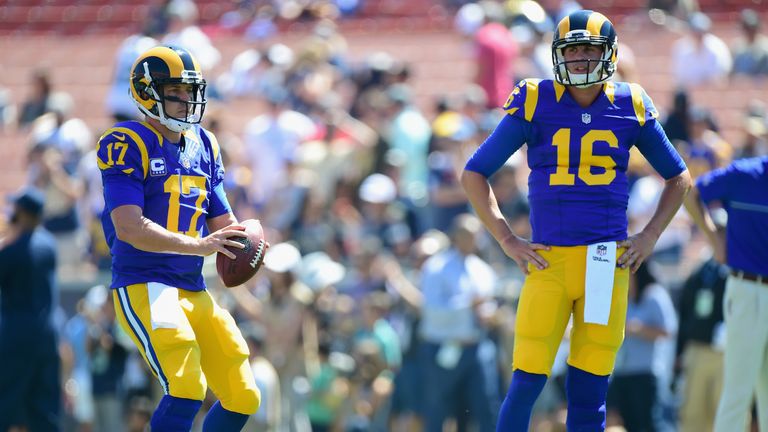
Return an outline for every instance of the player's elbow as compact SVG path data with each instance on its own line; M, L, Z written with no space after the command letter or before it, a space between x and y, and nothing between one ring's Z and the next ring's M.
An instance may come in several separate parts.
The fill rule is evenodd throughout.
M141 234L143 222L140 209L137 206L135 210L132 206L122 206L112 211L111 216L116 236L119 240L133 245Z
M685 194L689 193L693 185L693 181L689 171L686 169L681 175L681 182L682 186L684 189Z
M134 244L136 239L137 239L139 230L137 228L134 224L126 223L121 223L119 224L115 223L115 234L118 239L123 242L130 244Z
M464 169L461 174L460 178L460 182L465 191L469 192L476 185L480 183L487 183L487 179L484 175L474 171L466 169Z
M669 180L677 189L681 190L684 196L688 194L691 189L693 185L693 182L689 171L686 168L683 172Z

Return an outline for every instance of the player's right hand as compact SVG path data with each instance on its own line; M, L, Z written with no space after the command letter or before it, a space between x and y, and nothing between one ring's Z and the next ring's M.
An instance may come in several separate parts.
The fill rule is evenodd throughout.
M237 225L231 225L212 233L207 236L200 239L200 255L205 256L218 252L222 253L231 259L235 259L236 256L225 247L227 246L241 249L245 248L245 244L231 239L233 237L248 237L244 227Z
M503 240L500 245L507 256L514 260L521 269L525 275L529 274L527 263L530 263L540 270L542 270L548 267L548 262L540 255L535 251L540 250L550 250L550 246L534 243L527 240L516 235L512 234Z

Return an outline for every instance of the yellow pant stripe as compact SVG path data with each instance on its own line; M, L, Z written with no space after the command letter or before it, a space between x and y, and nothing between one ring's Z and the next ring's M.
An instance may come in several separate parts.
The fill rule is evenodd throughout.
M163 372L156 354L152 346L149 336L140 319L135 313L131 306L126 287L121 287L116 290L115 300L119 306L115 308L118 311L133 335L139 342L138 346L155 376L158 378L165 393L169 394L169 388L168 381Z

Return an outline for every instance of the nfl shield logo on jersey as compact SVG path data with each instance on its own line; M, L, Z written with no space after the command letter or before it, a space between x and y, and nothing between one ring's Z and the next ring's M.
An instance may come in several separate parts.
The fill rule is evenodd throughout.
M581 119L584 124L588 124L591 123L591 115L588 113L582 113Z

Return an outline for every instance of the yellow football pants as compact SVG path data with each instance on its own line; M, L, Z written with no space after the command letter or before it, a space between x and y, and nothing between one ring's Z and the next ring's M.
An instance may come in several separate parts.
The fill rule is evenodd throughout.
M196 292L178 289L178 303L183 313L179 313L172 325L153 329L147 284L137 284L113 290L113 299L118 320L121 326L132 338L154 375L158 378L166 394L176 397L203 401L208 385L226 410L248 415L255 413L260 405L260 396L248 360L249 352L245 341L230 314L225 310L219 307L207 291Z
M610 315L608 325L584 323L586 258L587 246L569 247L553 247L548 251L542 250L538 251L549 264L548 268L539 271L535 266L529 265L530 272L523 286L519 301L515 330L513 361L513 369L520 369L529 373L550 375L555 356L572 313L573 323L568 364L596 375L609 375L613 370L616 354L623 340L626 316L629 270L616 268L615 272ZM624 248L617 250L617 258L624 252Z

